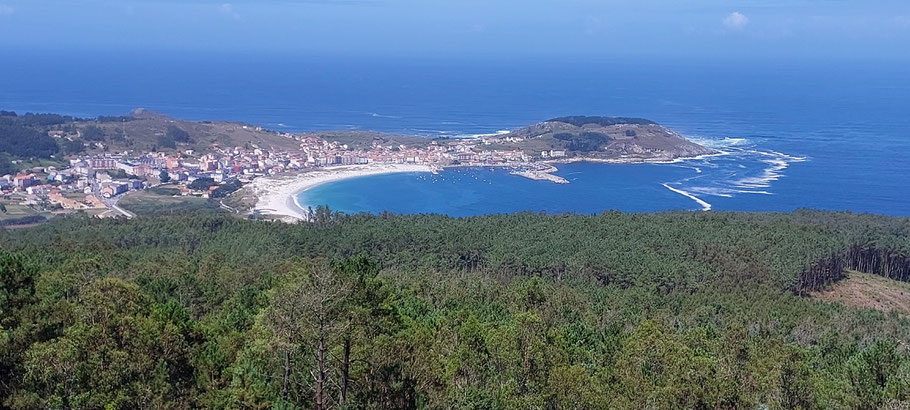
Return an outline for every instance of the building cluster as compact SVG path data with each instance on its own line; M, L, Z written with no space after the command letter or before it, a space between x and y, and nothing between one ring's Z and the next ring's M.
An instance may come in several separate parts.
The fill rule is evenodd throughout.
M384 164L420 164L441 166L458 165L496 165L517 164L532 159L518 150L495 150L485 149L484 145L491 145L491 141L482 138L460 139L443 141L435 140L423 147L410 147L406 145L386 142L380 139L373 139L370 149L353 149L344 144L315 137L301 137L300 142L302 156L300 164L305 168L338 165L350 165L375 163Z
M102 165L98 163L112 163L110 158L92 158L92 161L74 163L72 167L60 170L55 167L34 167L26 173L0 176L0 188L5 198L17 198L21 204L45 208L79 209L108 208L103 199L115 198L129 191L141 189L148 186L148 181L133 175L128 175L112 172L116 168L106 165ZM94 169L92 163L96 160L100 162L93 164L98 167Z
M541 151L540 156L540 157L545 159L548 158L561 158L566 156L566 151L564 150L551 150L547 151Z

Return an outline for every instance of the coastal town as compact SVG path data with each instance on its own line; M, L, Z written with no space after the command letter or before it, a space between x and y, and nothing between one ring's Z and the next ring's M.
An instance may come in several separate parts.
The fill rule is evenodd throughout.
M311 136L286 133L283 137L295 140L300 148L292 151L273 151L250 144L244 147L220 147L216 145L207 153L197 153L191 150L171 152L157 151L135 154L130 152L78 155L68 158L68 167L48 166L31 168L19 173L0 176L0 184L4 197L30 207L60 212L90 210L98 217L120 216L133 217L132 213L116 205L118 200L130 192L163 185L175 186L179 195L216 199L222 198L259 177L272 176L292 171L300 171L359 165L419 165L438 168L449 166L512 166L522 168L515 173L537 172L527 169L534 159L565 157L565 150L542 151L537 158L517 150L484 149L502 140L496 135L446 140L431 140L419 147L384 142L377 137L367 149L355 149L346 144ZM53 137L66 138L64 134L53 132ZM525 175L535 179L533 174Z

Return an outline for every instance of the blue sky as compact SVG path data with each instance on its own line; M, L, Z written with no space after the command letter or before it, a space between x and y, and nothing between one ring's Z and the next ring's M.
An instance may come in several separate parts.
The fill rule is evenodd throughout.
M254 51L352 55L522 57L548 56L652 58L685 56L710 59L741 58L827 58L841 56L878 59L908 59L910 39L910 0L795 0L733 1L711 0L668 1L646 0L309 0L182 0L0 0L0 49L175 50Z

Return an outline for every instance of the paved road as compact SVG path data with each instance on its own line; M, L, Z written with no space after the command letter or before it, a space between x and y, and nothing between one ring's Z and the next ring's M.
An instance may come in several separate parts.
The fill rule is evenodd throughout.
M124 209L123 208L118 206L116 203L122 195L115 198L113 198L113 202L110 205L111 209L116 211L127 218L127 219L131 219L137 216L133 213Z
M126 194L121 194L111 198L104 198L101 194L101 185L96 179L92 185L93 190L93 194L97 197L112 211L128 219L132 219L136 216L135 214L122 208L117 205L117 202Z

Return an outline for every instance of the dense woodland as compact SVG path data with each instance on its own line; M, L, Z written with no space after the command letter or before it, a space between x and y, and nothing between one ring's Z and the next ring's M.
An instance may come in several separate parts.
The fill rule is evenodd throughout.
M341 215L319 208L311 221L295 225L239 219L213 213L178 213L126 220L61 219L38 227L0 233L0 408L629 408L905 408L910 402L910 321L904 316L822 302L805 296L807 291L837 280L844 266L905 280L910 219L802 210L791 214L689 213L570 215L514 214L456 219L431 215Z
M6 117L0 116L0 152L20 157L30 157L47 158L59 151L59 147L54 139L43 133L37 127L23 123L10 117Z
M35 114L29 113L19 116L15 112L0 110L0 175L14 174L19 171L19 166L12 161L19 159L49 158L61 151L61 146L51 137L47 135L46 130L47 126L62 124L68 121L74 121L72 117L49 114ZM62 143L64 151L70 151L75 148L75 144L68 145ZM83 145L80 141L78 145L80 149Z

